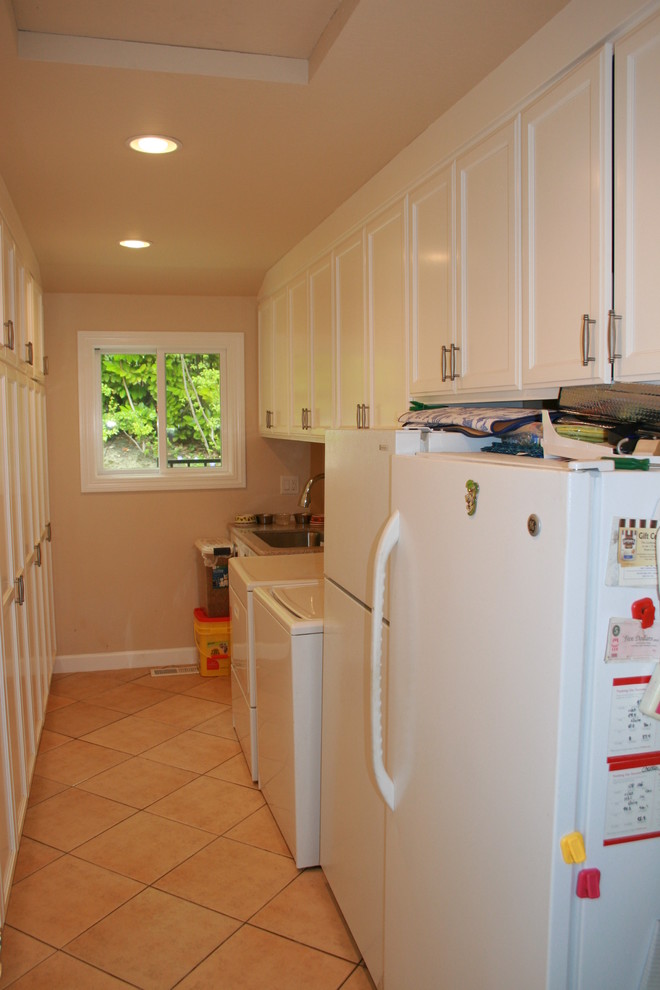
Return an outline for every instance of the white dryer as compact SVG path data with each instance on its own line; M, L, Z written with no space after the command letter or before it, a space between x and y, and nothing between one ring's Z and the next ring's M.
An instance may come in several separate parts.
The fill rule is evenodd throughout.
M320 580L323 576L323 554L298 553L230 558L229 567L230 607L232 648L231 675L233 725L254 781L258 780L257 710L256 673L254 658L253 609L253 590L262 585L275 585Z
M320 829L321 717L323 640L323 581L312 584L258 588L254 593L254 629L258 703L257 714L259 749L259 785L298 867L302 868L319 865Z

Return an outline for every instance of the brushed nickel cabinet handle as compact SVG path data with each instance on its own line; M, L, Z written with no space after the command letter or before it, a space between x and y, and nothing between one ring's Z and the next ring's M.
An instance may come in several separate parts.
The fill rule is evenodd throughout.
M450 380L454 381L460 376L456 370L456 354L459 352L460 348L456 345L452 343L450 346Z
M595 357L590 356L590 327L595 324L595 320L589 318L589 314L585 313L582 318L581 341L582 365L587 368L590 362L595 362Z
M617 315L613 309L608 312L608 362L613 367L615 359L620 359L622 355L616 352L616 322L621 320L622 316L618 314Z

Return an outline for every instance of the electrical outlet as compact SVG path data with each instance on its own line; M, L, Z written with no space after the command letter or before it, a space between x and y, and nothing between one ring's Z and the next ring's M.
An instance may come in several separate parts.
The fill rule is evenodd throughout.
M280 494L299 494L299 480L297 476L280 476Z

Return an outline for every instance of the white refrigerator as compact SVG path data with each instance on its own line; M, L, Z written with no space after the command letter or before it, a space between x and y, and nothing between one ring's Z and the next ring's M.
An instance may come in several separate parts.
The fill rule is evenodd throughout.
M321 865L376 984L382 979L383 937L385 811L372 774L369 729L369 655L374 551L379 534L390 512L390 469L393 454L413 454L438 443L462 450L477 443L459 435L443 438L418 431L366 430L362 431L328 431L325 444L324 639L321 800Z
M660 656L657 575L654 553L660 473L631 471L574 470L562 462L486 455L424 454L392 457L391 516L382 533L379 562L389 561L389 644L380 679L378 653L354 683L343 683L344 698L364 694L361 727L342 727L370 747L369 789L381 792L383 888L376 890L375 913L382 917L383 956L374 980L390 990L649 990L660 981L660 721L643 715L638 706ZM371 615L365 629L365 653L370 649ZM377 594L374 621L380 626Z

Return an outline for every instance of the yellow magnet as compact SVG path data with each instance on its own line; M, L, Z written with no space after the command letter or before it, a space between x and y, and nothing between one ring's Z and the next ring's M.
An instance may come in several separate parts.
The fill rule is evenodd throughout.
M560 847L564 861L568 864L574 864L584 862L586 858L586 851L584 837L580 832L575 831L564 836L560 840Z

